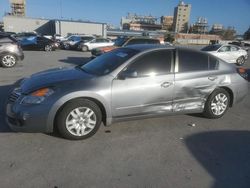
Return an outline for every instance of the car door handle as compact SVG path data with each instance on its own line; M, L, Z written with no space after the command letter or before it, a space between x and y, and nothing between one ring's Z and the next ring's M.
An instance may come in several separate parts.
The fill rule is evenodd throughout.
M174 83L169 82L165 82L161 84L162 89L163 88L167 88L173 84Z
M210 76L207 78L211 81L214 81L219 77L215 76Z

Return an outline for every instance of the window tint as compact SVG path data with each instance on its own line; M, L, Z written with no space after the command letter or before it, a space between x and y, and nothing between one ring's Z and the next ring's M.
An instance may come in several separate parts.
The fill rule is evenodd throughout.
M231 51L238 51L240 49L238 47L232 46L231 47Z
M159 40L153 39L131 39L127 44L127 45L142 44L159 44L160 43Z
M104 42L104 39L96 39L96 42L99 43L100 43Z
M207 46L200 50L205 51L216 51L222 46L220 45L211 45Z
M219 66L219 60L216 58L212 56L209 56L209 70L217 70Z
M179 72L183 72L198 71L204 71L208 70L209 67L208 62L208 55L201 53L193 51L187 50L179 50L178 55L179 53Z
M219 52L229 52L230 50L230 46L224 46L220 48Z
M128 67L128 70L135 71L137 72L138 77L152 76L159 75L167 74L171 71L172 51L168 50L160 50L162 51L151 52L147 54L140 57Z
M107 53L106 53L98 57L86 64L80 68L89 73L99 75L104 75L108 74L124 63L126 61L138 53L140 51L129 49L123 48L119 48Z

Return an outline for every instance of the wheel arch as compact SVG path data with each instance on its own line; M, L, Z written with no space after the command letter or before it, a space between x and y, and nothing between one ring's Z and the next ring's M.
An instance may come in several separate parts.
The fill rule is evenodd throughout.
M71 94L70 96L66 96L58 100L52 107L49 113L47 123L47 132L53 132L56 118L59 113L63 108L68 103L78 99L86 99L92 101L96 103L100 109L102 113L102 122L106 125L110 124L110 120L109 119L111 113L109 108L105 102L100 98L89 95L84 96L82 95Z
M227 91L229 95L230 99L230 103L229 106L232 107L233 107L234 101L234 96L233 92L229 87L223 86L218 88L221 88Z

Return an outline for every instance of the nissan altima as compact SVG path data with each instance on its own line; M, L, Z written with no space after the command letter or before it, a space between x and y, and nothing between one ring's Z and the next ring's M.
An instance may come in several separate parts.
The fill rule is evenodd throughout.
M31 76L20 81L9 97L6 108L6 118L9 125L14 131L27 132L44 132L49 133L57 129L62 137L74 140L85 139L95 134L102 123L105 125L109 125L115 122L166 115L179 114L202 113L205 117L214 119L222 117L226 113L228 109L244 99L248 91L248 83L246 80L246 71L242 68L237 68L210 54L189 49L154 45L135 45L116 49L97 58L84 65L71 68L59 68L38 73Z

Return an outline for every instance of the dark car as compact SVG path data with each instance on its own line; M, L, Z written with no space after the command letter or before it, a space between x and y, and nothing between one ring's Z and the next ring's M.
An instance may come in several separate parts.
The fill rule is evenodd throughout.
M96 38L93 36L86 36L88 35L84 36L73 35L69 37L68 37L66 41L61 42L61 46L63 49L70 50L81 50L84 45L84 43L88 42Z
M103 47L99 48L94 48L96 49L91 50L92 55L92 59L103 54L120 47L125 47L130 45L143 44L160 44L160 40L158 39L151 38L145 37L128 37L124 36L126 37L118 37L115 41L114 45L112 46Z
M21 33L13 34L12 36L17 40L20 42L21 41L26 38L31 37L39 36L35 33L33 32L23 32Z
M222 117L227 111L231 107L243 100L248 92L248 83L245 79L243 70L237 72L237 68L210 54L185 48L171 47L167 47L163 45L134 45L123 48L118 48L97 58L84 65L73 67L68 67L55 69L35 74L28 78L20 81L9 97L6 108L7 122L13 130L23 132L45 132L49 133L57 129L62 136L68 139L85 139L95 134L103 121L106 126L116 122L141 118L155 117L161 115L187 114L194 113L203 113L207 118L216 119Z
M52 51L56 49L56 46L55 42L47 38L40 36L30 36L32 37L28 37L21 40L20 43L23 50L37 50Z
M0 34L0 64L1 66L6 68L10 68L16 65L18 61L23 60L24 58L24 56L23 52L18 43L15 39L7 34Z

